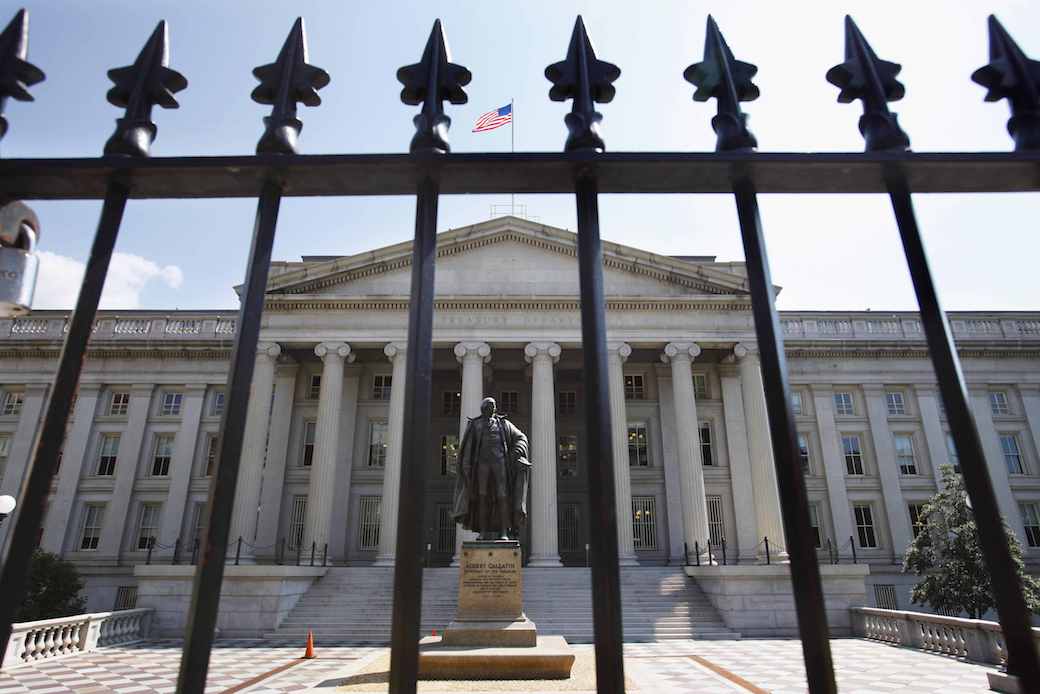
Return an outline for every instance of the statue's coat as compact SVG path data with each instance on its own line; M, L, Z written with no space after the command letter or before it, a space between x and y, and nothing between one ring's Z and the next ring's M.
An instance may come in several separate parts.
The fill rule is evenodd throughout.
M469 419L459 450L452 515L465 529L476 532L488 530L480 527L481 519L476 481L478 457L483 429L479 431L475 423L481 416ZM511 528L515 531L526 524L527 511L526 504L531 464L528 458L528 440L523 432L501 415L495 414L503 433L502 442L505 449L503 458L506 462L507 490L512 511L510 515ZM497 498L492 494L486 499L491 506L489 517L494 525L498 524Z

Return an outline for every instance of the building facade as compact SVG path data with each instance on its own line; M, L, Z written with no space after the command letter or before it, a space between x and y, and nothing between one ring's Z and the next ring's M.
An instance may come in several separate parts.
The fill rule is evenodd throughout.
M587 472L589 464L611 464L618 492L619 555L624 565L676 564L707 549L731 562L757 562L784 559L784 540L744 265L702 257L667 257L607 242L604 246L614 451L610 462L586 458L576 242L572 232L507 217L439 234L434 331L433 432L426 461L402 461L403 393L411 249L407 242L348 257L311 257L273 264L250 401L232 530L232 547L242 562L307 561L312 550L332 564L393 564L402 463L427 465L427 552L430 565L449 565L463 537L450 518L455 453L466 417L477 415L481 397L489 394L529 437L534 468L523 547L531 566L582 566L588 558ZM146 561L190 561L203 530L235 322L235 311L112 311L99 313L39 544L76 562L87 579L88 610L108 610L133 593L133 566ZM900 574L901 555L919 527L919 507L937 488L940 465L957 463L916 313L867 312L785 312L781 314L814 535L822 557L870 563L870 595L879 606L906 608L911 577ZM973 312L950 314L1001 511L1019 537L1031 568L1040 564L1040 312ZM26 318L0 321L0 493L16 495L24 477L63 339L67 313L40 310ZM0 543L12 525L0 523Z

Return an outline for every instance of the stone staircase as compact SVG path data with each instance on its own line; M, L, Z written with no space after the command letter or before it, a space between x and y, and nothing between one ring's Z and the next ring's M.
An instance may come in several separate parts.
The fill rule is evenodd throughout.
M265 635L272 638L304 639L308 629L313 629L316 639L381 643L389 642L392 605L393 569L362 567L334 567L303 596L278 629ZM639 567L621 569L624 634L626 642L678 639L728 639L741 637L724 625L715 609L693 580L685 576L680 567ZM524 568L523 579L525 613L536 623L540 635L562 635L571 643L593 642L590 573L587 568ZM441 632L454 616L457 598L458 570L454 568L436 568L424 570L422 633Z

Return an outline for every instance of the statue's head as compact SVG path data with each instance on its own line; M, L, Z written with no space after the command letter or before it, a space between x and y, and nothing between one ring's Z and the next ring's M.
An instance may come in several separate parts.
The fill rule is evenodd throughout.
M490 397L486 397L482 400L480 408L482 415L486 417L492 416L496 411L496 402L494 398Z

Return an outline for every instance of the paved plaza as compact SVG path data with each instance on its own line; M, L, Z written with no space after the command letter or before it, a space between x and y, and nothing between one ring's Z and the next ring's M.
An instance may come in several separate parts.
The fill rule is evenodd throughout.
M631 684L639 691L728 692L804 692L806 688L799 641L790 639L747 639L710 641L676 641L625 645L626 673ZM258 640L226 640L214 647L206 692L215 693L279 694L314 689L321 691L353 691L351 676L388 652L385 647L346 644L317 644L317 659L301 661L302 645ZM174 691L181 644L174 642L152 642L123 647L115 647L0 672L0 694L79 693L155 694ZM832 642L838 685L843 692L957 693L988 691L986 674L992 667L858 639L840 639ZM421 682L420 691L494 691L494 687L473 683ZM577 650L591 653L592 645L576 645ZM548 682L545 691L559 691Z

